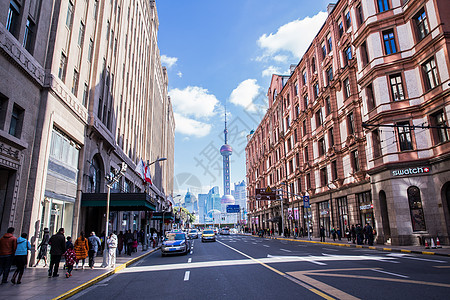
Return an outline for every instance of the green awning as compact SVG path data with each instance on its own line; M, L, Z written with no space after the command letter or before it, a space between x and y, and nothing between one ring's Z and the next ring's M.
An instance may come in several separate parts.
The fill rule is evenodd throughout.
M163 213L164 215L164 220L173 220L174 218L174 214L171 212L162 213L164 212L154 212L151 219L154 220L163 220Z
M110 211L155 211L156 207L155 203L151 196L145 193L110 193ZM106 207L107 193L83 193L81 200L81 207Z

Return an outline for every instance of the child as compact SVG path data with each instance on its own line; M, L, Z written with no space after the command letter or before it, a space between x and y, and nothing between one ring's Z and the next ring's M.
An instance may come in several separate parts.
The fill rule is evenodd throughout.
M137 252L138 245L138 241L137 240L133 240L132 246L133 250L133 252Z
M73 269L73 267L76 261L76 256L75 252L73 248L73 244L71 243L69 243L66 251L64 254L66 262L67 271L66 274L66 278L68 278L72 276L71 273Z
M66 249L70 248L69 247L69 245L72 245L73 246L72 242L72 238L69 236L65 239L67 240L66 243ZM63 267L63 269L64 271L67 267L66 262Z

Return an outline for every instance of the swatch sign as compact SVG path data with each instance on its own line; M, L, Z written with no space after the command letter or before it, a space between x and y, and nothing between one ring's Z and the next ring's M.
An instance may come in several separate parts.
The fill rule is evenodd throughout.
M392 175L395 176L414 175L416 175L424 173L428 173L430 172L430 168L428 167L416 167L414 168L408 168L397 170L392 171Z

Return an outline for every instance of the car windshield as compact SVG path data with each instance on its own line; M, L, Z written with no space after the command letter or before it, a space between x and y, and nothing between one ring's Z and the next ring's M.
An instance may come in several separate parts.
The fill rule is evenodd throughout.
M185 239L185 235L182 233L168 233L167 235L167 239L168 241L183 240Z
M214 231L210 230L207 230L203 231L203 234L214 234Z
M197 233L197 230L195 229L193 229L188 232L190 233Z

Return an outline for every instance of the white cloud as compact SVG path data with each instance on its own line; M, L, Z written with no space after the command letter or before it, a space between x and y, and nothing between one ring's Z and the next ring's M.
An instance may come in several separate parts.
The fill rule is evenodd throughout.
M288 61L288 56L284 55L276 55L272 57L273 60L277 62L284 63Z
M161 55L161 64L166 66L169 70L178 60L178 58L174 57L169 57L165 55Z
M273 66L269 66L269 67L262 71L262 76L265 77L269 77L273 75L274 74L280 74L280 72L278 68Z
M195 136L198 137L202 137L206 136L210 133L212 126L212 125L189 118L186 117L178 113L174 113L175 120L176 126L176 131L182 134Z
M299 59L305 52L325 21L327 16L327 12L320 12L312 17L307 17L300 20L296 20L279 27L276 33L264 34L257 40L258 44L264 51L264 55L256 59L261 62L264 58L271 57L276 60L283 59L279 52L290 52L295 57Z
M239 84L238 87L233 90L229 98L230 102L236 105L244 107L246 110L254 112L258 109L253 102L259 94L261 90L261 88L257 83L256 79L247 79Z
M180 70L177 74L177 75L180 79L183 75L183 74Z
M189 86L184 89L180 89L176 88L169 91L169 95L171 98L174 107L174 111L183 115L184 116L193 116L197 118L208 118L214 116L217 112L216 110L219 104L219 102L215 96L215 95L209 93L207 89L195 86Z

